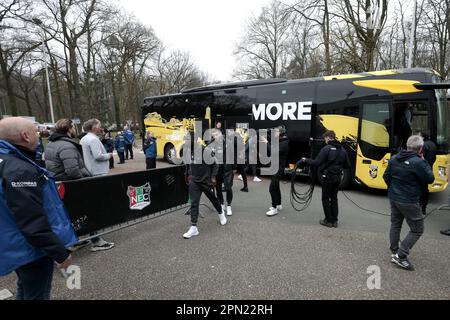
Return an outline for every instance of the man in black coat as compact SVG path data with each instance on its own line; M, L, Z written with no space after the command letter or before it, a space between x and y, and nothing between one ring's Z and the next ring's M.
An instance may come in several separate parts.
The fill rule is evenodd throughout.
M227 223L227 219L214 192L217 182L216 177L218 173L218 165L215 163L207 163L207 159L203 159L203 155L209 152L212 158L214 158L212 149L207 146L200 149L198 155L194 153L196 141L194 144L190 138L185 141L185 146L187 143L191 144L191 150L186 147L183 148L184 159L187 164L185 174L186 181L189 186L189 194L191 206L190 210L191 226L188 231L183 236L186 240L199 235L197 224L198 220L201 195L204 193L211 202L219 215L219 220L221 225L225 225Z
M336 140L336 135L334 131L327 131L322 135L327 145L322 148L315 160L303 158L303 161L307 162L312 167L317 169L322 178L322 201L325 218L320 220L320 224L329 227L338 227L338 192L342 174L344 169L350 168L350 164L347 152L339 141Z
M424 186L434 182L434 178L433 173L427 161L423 158L422 151L424 143L422 137L416 135L410 137L407 141L407 150L403 150L398 154L391 158L383 177L388 187L388 194L391 206L391 211L390 248L392 252L391 261L402 268L408 270L415 270L407 258L412 248L424 232L424 217L419 204L419 200ZM400 237L402 225L405 218L411 230L400 244Z
M424 131L420 133L424 141L424 145L422 151L423 157L431 167L431 170L433 170L433 166L436 160L437 148L436 144L430 140L430 135L429 131ZM426 215L426 209L428 204L429 198L429 193L428 184L425 184L419 201L423 214Z

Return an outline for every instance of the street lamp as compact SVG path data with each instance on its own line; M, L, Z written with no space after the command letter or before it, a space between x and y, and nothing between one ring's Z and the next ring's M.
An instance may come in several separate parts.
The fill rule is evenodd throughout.
M42 26L42 22L39 18L35 18L34 17L33 22L40 26L42 31L41 33L42 43L42 51L44 63L45 65L46 79L48 91L48 96L51 115L51 119L52 123L55 123L54 113L53 108L52 97L50 83L48 69L47 57L45 51L45 31L43 27Z

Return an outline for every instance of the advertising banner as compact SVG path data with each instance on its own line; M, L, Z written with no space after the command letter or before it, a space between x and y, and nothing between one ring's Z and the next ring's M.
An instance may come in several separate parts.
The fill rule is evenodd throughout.
M169 210L188 203L188 188L185 183L184 176L184 166L173 166L173 167L108 176L91 178L61 183L59 187L60 195L64 202L78 236L86 235L90 233L145 217L160 212Z

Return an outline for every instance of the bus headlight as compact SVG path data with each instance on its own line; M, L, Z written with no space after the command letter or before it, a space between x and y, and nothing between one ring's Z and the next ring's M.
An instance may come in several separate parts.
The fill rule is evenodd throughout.
M438 170L440 177L446 177L446 168L444 167L439 166Z

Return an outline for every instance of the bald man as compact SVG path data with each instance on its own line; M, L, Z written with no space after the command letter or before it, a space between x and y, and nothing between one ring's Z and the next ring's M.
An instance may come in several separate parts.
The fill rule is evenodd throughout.
M70 253L65 249L76 243L77 239L68 216L60 199L52 175L34 162L38 138L37 132L33 123L25 119L15 117L0 120L0 277L15 271L18 278L17 300L46 300L50 299L54 262L61 268L67 268L71 262Z

